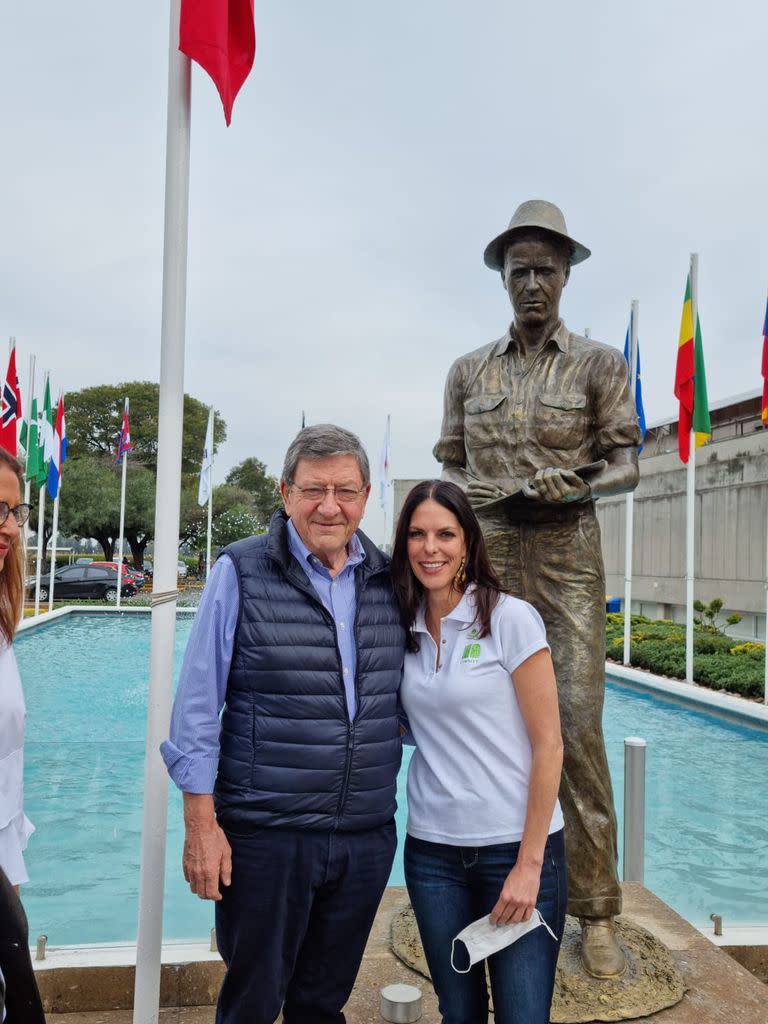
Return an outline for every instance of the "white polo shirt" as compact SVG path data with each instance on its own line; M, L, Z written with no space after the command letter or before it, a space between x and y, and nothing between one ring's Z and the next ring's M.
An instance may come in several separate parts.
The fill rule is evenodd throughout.
M423 608L413 628L420 644L419 652L406 654L400 697L416 744L409 768L407 787L408 834L424 840L456 846L480 846L519 841L523 836L532 758L529 737L519 708L511 675L529 656L548 647L544 625L538 612L527 602L502 594L492 614L490 635L478 640L473 593L470 585L455 609L441 621L441 666L436 672L437 648L425 625ZM563 815L557 802L548 832L563 828Z

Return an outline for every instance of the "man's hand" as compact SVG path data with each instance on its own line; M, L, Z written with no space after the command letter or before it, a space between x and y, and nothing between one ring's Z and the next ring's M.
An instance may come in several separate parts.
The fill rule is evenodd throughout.
M588 500L591 495L590 485L571 470L549 467L538 471L532 481L523 487L523 493L528 499L550 502L575 502Z
M185 839L183 853L183 874L192 891L202 899L221 900L220 885L227 886L231 883L231 849L225 834L216 821L212 796L208 794L196 794L184 793Z
M472 480L467 484L466 492L469 502L474 508L491 501L502 498L506 495L505 491L496 485L491 483L477 480Z

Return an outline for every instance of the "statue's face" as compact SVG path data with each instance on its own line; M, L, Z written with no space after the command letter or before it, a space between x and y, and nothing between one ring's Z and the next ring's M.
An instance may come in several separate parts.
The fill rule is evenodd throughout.
M514 309L516 322L530 326L543 325L558 318L560 297L569 275L569 265L566 255L556 241L544 236L517 240L510 244L506 253L503 276L504 284Z

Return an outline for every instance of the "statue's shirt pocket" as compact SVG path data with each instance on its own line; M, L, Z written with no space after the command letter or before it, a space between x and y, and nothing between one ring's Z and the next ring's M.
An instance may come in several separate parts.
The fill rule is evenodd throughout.
M587 396L583 393L556 393L544 392L537 395L534 417L534 429L536 441L544 447L559 449L575 449L583 444L587 425Z
M464 414L465 441L468 448L480 448L498 444L502 436L502 431L506 410L507 395L499 392L468 397L464 401Z

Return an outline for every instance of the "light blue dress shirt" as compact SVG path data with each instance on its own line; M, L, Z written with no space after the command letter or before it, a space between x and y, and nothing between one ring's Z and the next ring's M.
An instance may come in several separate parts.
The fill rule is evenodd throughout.
M220 713L224 705L240 605L237 571L231 559L224 554L216 561L204 590L188 641L172 711L169 738L161 744L160 750L171 778L182 791L194 793L212 793L219 760ZM364 560L365 554L359 538L354 534L349 542L347 562L335 578L304 544L290 519L287 523L288 545L335 624L349 718L353 720L356 713L355 679L357 659L354 631L356 607L355 567Z

